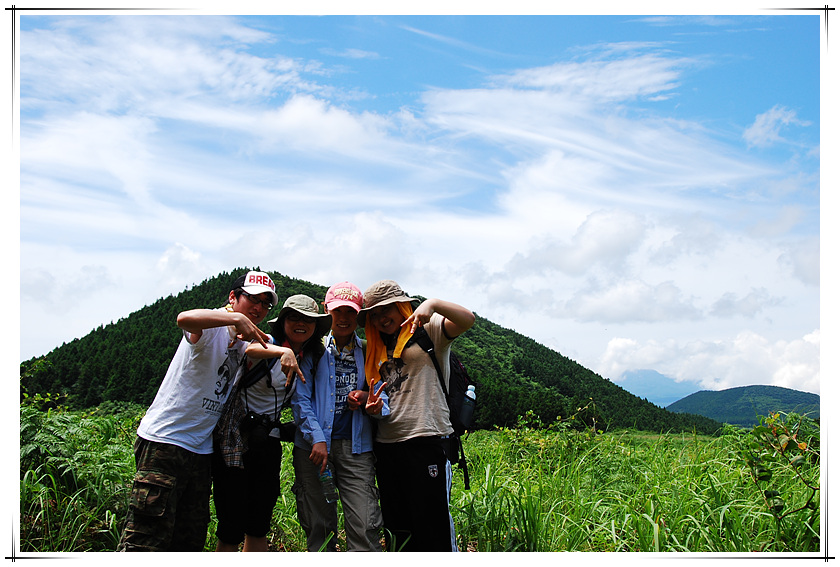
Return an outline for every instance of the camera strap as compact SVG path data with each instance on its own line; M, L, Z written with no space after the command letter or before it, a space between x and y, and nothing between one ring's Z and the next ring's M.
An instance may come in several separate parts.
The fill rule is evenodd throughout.
M279 358L270 358L261 360L250 369L246 373L243 377L240 386L243 390L246 411L250 411L248 404L247 395L248 389L255 384L265 375L266 385L273 390L275 399L275 408L272 423L278 423L282 409L290 405L290 400L294 387L296 378L293 374L292 381L286 389L282 404L278 404L278 399L277 390L272 384L271 375L271 371Z

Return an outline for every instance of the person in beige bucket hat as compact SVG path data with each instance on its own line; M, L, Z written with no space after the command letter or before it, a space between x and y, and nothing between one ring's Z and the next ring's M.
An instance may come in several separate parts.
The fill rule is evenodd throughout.
M381 280L370 286L364 293L364 308L359 312L358 321L365 329L367 344L365 374L371 389L380 380L385 382L384 390L388 394L390 414L379 420L374 448L376 471L385 530L387 547L407 551L457 551L454 526L449 509L449 495L451 488L451 465L447 457L448 436L453 433L447 400L430 354L411 339L415 333L425 332L431 339L446 385L449 379L449 355L452 342L474 324L475 314L458 304L434 298L423 300L409 296L394 280Z

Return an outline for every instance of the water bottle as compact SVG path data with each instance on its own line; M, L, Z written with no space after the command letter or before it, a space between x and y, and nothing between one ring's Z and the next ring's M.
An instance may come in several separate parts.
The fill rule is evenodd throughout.
M473 422L473 415L476 403L475 385L469 385L464 397L460 413L460 423L466 428L471 427Z
M320 480L323 494L327 503L335 503L338 499L338 495L331 470L328 464L324 471L320 476Z

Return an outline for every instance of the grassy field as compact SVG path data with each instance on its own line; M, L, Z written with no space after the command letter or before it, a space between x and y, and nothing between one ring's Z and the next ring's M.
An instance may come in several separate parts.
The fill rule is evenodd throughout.
M523 419L517 428L472 432L465 441L472 490L464 490L462 471L455 469L451 508L461 549L466 551L809 552L820 552L819 481L819 428L814 422L794 416L775 415L752 430L727 429L719 437L673 434L577 431L561 421L546 428ZM43 411L21 406L20 552L111 551L117 547L134 467L131 447L144 407L103 407L91 412ZM305 551L304 535L296 520L290 445L285 445L281 497L275 509L270 545L276 551ZM214 519L208 532L207 551L215 549Z

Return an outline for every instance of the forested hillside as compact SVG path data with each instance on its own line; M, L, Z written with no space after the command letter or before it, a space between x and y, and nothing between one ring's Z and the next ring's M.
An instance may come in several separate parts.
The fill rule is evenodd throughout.
M797 413L818 420L820 416L820 395L776 386L755 385L749 386L737 387L719 391L703 391L692 394L668 406L669 411L703 415L718 421L745 427L755 426L758 422L758 416L767 416L769 412Z
M669 412L633 395L568 358L512 330L505 329L478 315L476 325L455 342L454 351L460 356L472 377L478 381L479 406L476 419L478 427L514 425L529 410L544 423L552 423L558 416L567 417L578 412L578 408L587 408L582 413L588 424L604 430L631 427L642 430L714 432L721 424L707 417ZM175 324L178 312L199 307L218 307L224 304L234 275L247 270L243 268L223 273L177 295L164 298L112 324L101 326L84 337L62 345L45 356L46 364L36 368L34 359L21 363L21 388L31 395L66 393L71 408L95 407L104 401L129 401L147 405L152 401L182 335ZM328 288L268 271L274 280L281 300L293 294L305 293L320 301ZM276 306L265 320L275 317L280 308ZM423 290L407 290L416 296Z

